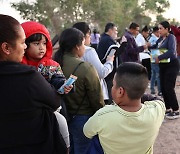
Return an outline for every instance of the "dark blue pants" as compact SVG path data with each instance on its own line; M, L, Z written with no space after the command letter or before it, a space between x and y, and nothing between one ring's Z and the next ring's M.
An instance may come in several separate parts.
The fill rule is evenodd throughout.
M84 135L83 130L84 125L91 116L89 115L76 115L74 119L68 123L69 130L70 136L70 154L84 154L86 153L88 148L90 144L90 139L89 139Z
M152 63L151 66L151 88L150 86L151 92L155 92L155 87L154 89L155 83L156 80L157 82L158 92L161 92L160 82L159 73L159 65L154 63Z

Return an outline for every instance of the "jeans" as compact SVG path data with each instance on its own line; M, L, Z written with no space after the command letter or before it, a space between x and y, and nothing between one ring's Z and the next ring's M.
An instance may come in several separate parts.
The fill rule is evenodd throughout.
M154 89L155 83L156 80L157 82L158 93L159 92L161 92L160 82L159 73L159 64L151 63L151 85L150 86L151 92L155 92L155 87Z
M89 139L84 135L83 130L84 125L91 116L92 115L76 115L68 124L69 128L70 138L70 154L85 154L87 151L90 144L90 139Z

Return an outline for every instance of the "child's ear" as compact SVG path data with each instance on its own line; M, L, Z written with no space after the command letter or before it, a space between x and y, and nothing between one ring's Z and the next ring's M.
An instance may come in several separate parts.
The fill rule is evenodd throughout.
M125 93L125 91L123 87L119 87L117 93L116 97L118 97L116 99L120 101L116 101L116 104L119 105L121 104Z
M76 48L79 52L79 46L76 45Z
M125 92L125 89L123 87L119 87L119 92L118 93L119 97L123 97Z
M12 47L10 46L11 45L6 42L3 42L1 45L2 51L7 55L9 55L11 53Z

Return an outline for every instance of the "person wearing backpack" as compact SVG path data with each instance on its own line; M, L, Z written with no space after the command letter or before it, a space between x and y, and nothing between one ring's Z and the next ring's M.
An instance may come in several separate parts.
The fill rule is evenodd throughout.
M85 41L83 33L79 30L75 28L68 28L63 31L60 36L59 43L59 49L55 55L55 60L60 63L64 74L67 79L72 74L77 77L75 89L74 93L68 93L65 97L65 101L68 112L72 118L68 123L69 130L70 136L70 154L84 154L86 151L90 142L90 140L84 136L83 131L83 127L87 120L99 109L104 106L103 96L99 79L97 72L93 66L89 63L82 61L81 58L84 54L85 50L85 46L84 45Z

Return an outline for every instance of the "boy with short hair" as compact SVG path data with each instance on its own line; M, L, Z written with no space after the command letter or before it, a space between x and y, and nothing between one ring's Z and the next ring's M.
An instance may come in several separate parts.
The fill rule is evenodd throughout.
M128 154L153 154L153 145L158 134L158 132L164 118L165 111L165 107L163 102L159 100L149 101L144 102L144 104L141 103L141 98L145 91L147 87L148 83L148 77L147 70L140 64L131 62L127 62L120 65L114 77L112 91L112 96L114 101L114 105L107 105L101 109L96 112L87 122L84 127L84 133L86 137L91 138L98 134L103 149L106 154L115 154L119 153Z

